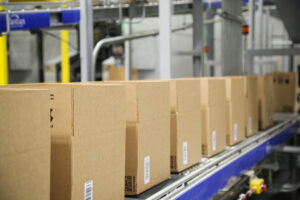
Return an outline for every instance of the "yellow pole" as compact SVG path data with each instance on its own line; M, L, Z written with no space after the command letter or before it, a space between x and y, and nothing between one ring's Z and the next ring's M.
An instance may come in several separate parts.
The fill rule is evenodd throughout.
M0 85L7 85L8 83L8 73L7 56L7 37L5 36L0 36ZM2 6L0 6L0 10L4 10L5 8ZM3 2L5 0L0 0L0 2Z
M69 31L67 30L62 30L61 33L61 50L62 62L61 66L62 76L62 82L65 83L69 83L70 81L70 68L69 51L69 43L68 45L69 39Z
M62 82L65 83L69 83L70 81L70 67L69 50L69 43L68 45L69 39L69 31L67 30L62 30L61 33L61 52L62 62L61 66ZM57 0L63 2L69 1L73 1L71 0ZM67 6L68 5L63 5L63 8L66 8Z

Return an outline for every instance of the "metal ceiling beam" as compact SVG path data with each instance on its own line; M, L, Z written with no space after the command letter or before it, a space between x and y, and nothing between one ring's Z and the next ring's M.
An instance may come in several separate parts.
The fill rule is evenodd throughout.
M111 20L118 20L120 15L119 12L119 7L115 6L110 6L108 7L95 7L94 10L94 21L97 22ZM145 17L155 17L159 16L159 4L157 3L150 3L152 4L148 4L136 5L134 14L131 16L134 18L139 18L143 16L143 12L145 12ZM184 3L175 3L174 1L172 12L173 10L173 14L186 14L191 13L193 5L192 3L182 2ZM121 9L123 18L128 18L130 14L130 9L129 5L125 4Z

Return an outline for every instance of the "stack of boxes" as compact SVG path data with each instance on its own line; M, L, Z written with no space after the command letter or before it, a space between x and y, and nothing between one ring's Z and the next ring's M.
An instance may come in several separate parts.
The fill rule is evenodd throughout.
M179 172L200 162L202 156L201 147L202 143L201 124L200 88L200 80L170 80L171 108L171 172Z
M201 78L200 81L201 102L202 120L202 148L203 156L210 157L225 150L226 144L226 102L225 81L224 79L212 78Z
M51 128L51 193L50 195L52 200L75 200L84 199L92 193L94 199L120 199L124 197L125 156L125 119L126 115L125 108L125 92L124 87L116 85L98 85L64 84L44 84L42 85L14 85L9 87L22 88L47 89L50 93L44 101L43 96L36 96L36 100L32 98L33 104L42 99L48 107L44 115L37 116L37 121L40 118L47 121L47 127L42 127L47 130ZM44 132L36 128L40 135ZM17 118L21 115L16 115L11 116ZM40 161L36 158L35 164ZM36 198L39 199L50 199L49 198ZM20 135L23 133L20 129ZM34 199L29 195L30 199Z
M259 105L259 129L262 130L268 128L273 125L273 112L274 114L273 105L274 94L273 81L272 76L259 76L258 79L258 85Z
M137 195L154 186L170 178L170 103L169 82L149 81L124 82L126 89L126 96L127 102L126 111L127 115L126 120L126 152L125 189L126 195Z
M52 149L51 160L51 199L60 200L72 200L86 199L90 194L92 190L93 199L121 199L124 195L124 181L122 181L125 174L125 139L125 91L122 86L112 85L60 85L51 85L44 87L50 90L51 114L50 112L51 122Z
M259 106L258 91L257 93L258 85L258 77L256 76L247 76L249 77L244 77L245 83L245 88L244 92L246 100L245 123L246 124L245 129L245 136L248 137L253 135L258 132L259 114L259 109L258 104Z
M245 105L246 103L246 99L244 95L245 82L244 78L240 77L227 77L229 78L225 78L226 84L226 127L226 144L229 146L233 145L240 142L241 141L245 138L245 123L244 116L246 109Z
M138 195L170 178L170 172L178 173L200 162L202 156L210 157L223 151L227 145L233 145L254 134L260 129L268 128L273 122L272 96L275 96L277 111L295 111L296 99L298 93L297 76L290 74L280 75L270 74L266 76L183 79L165 81L106 82L82 84L53 84L11 85L0 89L0 162L0 199L12 200L27 199L77 200L90 198L97 199L123 199L125 195ZM278 100L282 92L288 100ZM285 91L293 91L289 95Z

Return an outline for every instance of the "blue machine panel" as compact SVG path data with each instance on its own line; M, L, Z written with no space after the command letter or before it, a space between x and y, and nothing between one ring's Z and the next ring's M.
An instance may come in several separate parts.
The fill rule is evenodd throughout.
M218 1L212 1L211 3L205 2L204 3L204 8L206 8L210 5L211 8L221 8L222 6L222 1L220 0ZM249 0L243 0L243 4L247 4Z
M27 13L9 14L10 22L10 30L13 31L22 30L26 30L42 28L47 28L51 26L50 21L50 13L48 12L39 12L35 13ZM80 10L78 9L67 9L61 11L61 23L64 24L78 24L80 21ZM6 23L6 15L1 13L0 18L0 32L6 32L7 28Z
M65 24L75 24L80 22L80 10L76 9L78 10L64 10L61 12L62 16L62 23Z
M45 12L40 12L42 13L29 13L13 14L9 14L10 22L10 29L13 31L20 30L24 30L40 28L46 28L50 26L50 17L49 13ZM6 26L6 17L3 13L0 16L0 32L6 32L7 27Z
M241 175L244 171L250 168L269 154L277 147L297 132L298 124L296 124L283 131L277 135L271 138L252 150L240 157L236 160L230 163L220 170L189 190L177 199L180 200L207 200L214 196L220 189L224 188L232 177L237 177Z

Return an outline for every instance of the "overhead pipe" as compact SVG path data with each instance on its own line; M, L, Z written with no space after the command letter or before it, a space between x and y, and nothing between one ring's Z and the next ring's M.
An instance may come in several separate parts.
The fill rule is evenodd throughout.
M130 35L126 35L109 38L106 38L99 41L96 45L93 51L93 70L97 69L96 68L96 64L97 58L99 52L102 48L104 46L120 43L126 41L132 40L149 37L159 35L159 30L150 30L152 31L147 31L138 33L134 33ZM173 32L184 30L192 27L194 25L190 24L188 24L183 26L182 26L172 29L172 33Z
M99 51L103 48L101 47L105 46L120 43L126 41L144 38L154 36L152 37L159 35L159 30L149 30L151 31L147 31L136 33L132 33L134 34L120 36L108 38L103 39L98 42L94 48L93 53L93 70L97 69L96 68L96 62ZM193 23L173 28L172 31L173 32L181 31L193 27ZM219 21L221 20L204 20L203 24L207 24L214 23Z

